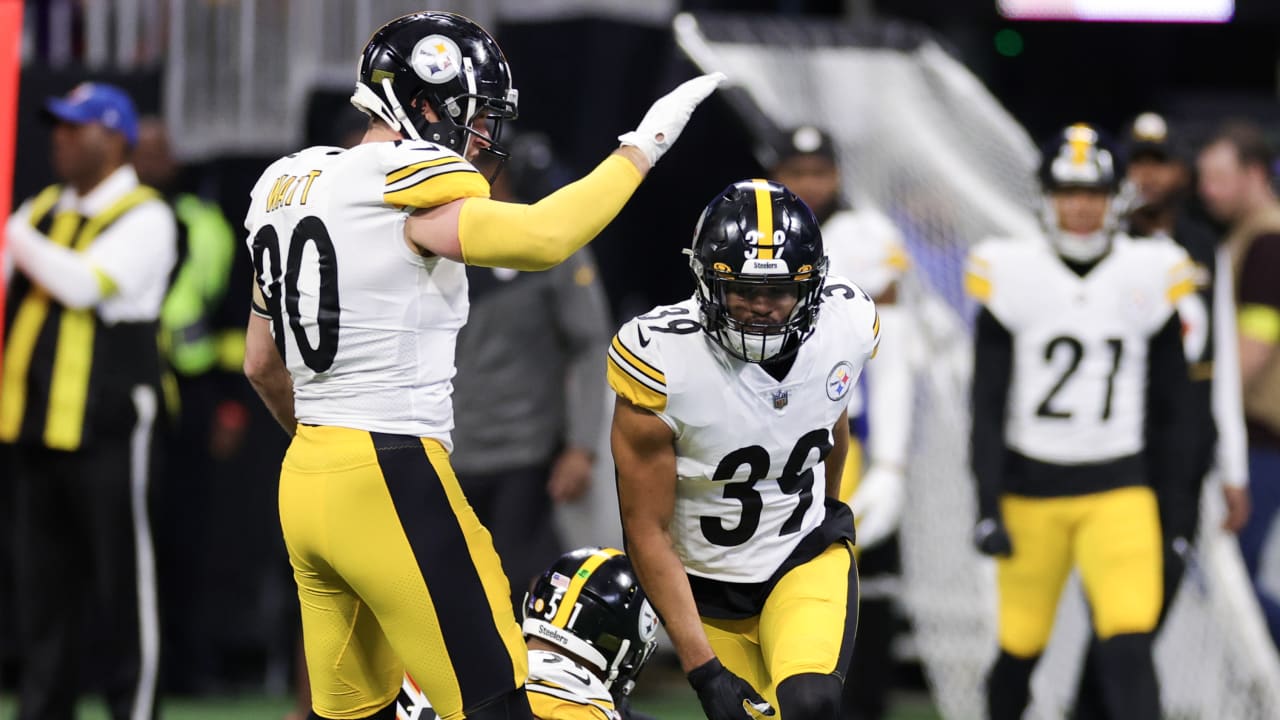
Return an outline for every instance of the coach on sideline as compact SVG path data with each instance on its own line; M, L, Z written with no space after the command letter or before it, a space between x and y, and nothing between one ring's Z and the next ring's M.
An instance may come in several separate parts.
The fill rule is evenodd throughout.
M23 203L5 227L15 269L7 317L3 377L0 389L0 442L11 445L12 466L3 473L15 483L15 559L20 669L19 720L71 720L78 693L74 681L89 638L80 626L83 598L90 597L105 665L97 671L113 719L154 717L159 641L153 553L147 506L153 429L159 405L160 357L157 341L157 318L177 252L174 216L156 191L141 185L127 157L137 138L137 117L132 100L121 88L84 82L64 98L47 99L42 114L52 125L52 164L59 181Z

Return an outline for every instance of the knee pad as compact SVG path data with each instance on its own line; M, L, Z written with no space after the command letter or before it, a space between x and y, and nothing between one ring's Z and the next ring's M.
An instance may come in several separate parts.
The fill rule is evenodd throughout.
M487 702L482 706L465 710L464 717L468 720L535 720L531 710L526 691L522 688L517 688L508 693Z
M790 720L839 720L843 682L839 675L829 674L803 673L786 678L777 686L778 709L779 715Z
M1102 699L1111 717L1138 720L1157 720L1161 717L1159 692L1152 653L1152 633L1132 633L1118 635L1099 641L1097 649L1098 676Z
M987 703L990 720L1020 720L1029 702L1030 696L1030 681L1031 675L1040 657L1039 655L1025 658L1012 655L1002 650L988 675L987 684Z

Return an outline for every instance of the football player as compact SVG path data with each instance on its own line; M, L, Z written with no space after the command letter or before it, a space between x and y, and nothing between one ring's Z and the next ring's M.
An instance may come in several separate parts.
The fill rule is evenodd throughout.
M656 647L657 617L639 584L628 557L618 549L591 547L565 553L539 578L525 598L523 628L529 651L530 676L526 688L537 720L626 720L633 716L625 709L635 681ZM406 675L397 712L399 720L430 720L435 716L414 682Z
M856 381L879 340L879 321L872 298L849 281L829 276L819 223L807 206L785 187L762 179L736 182L714 198L699 218L689 255L696 286L694 298L658 307L624 324L608 351L607 379L617 395L611 440L617 471L621 515L629 553L709 719L720 720L778 715L793 719L838 719L843 680L849 663L857 619L858 579L852 551L853 513L838 499L843 457L848 446L847 407Z
M255 271L254 309L247 330L246 374L293 440L282 466L279 501L283 533L299 590L314 715L331 718L391 717L405 669L409 670L443 718L532 718L526 696L527 654L509 599L509 588L490 538L467 503L449 464L453 355L458 330L468 315L464 264L542 270L566 259L612 220L650 168L678 137L695 107L717 86L722 74L692 79L655 103L635 131L621 135L622 146L588 175L531 205L492 201L487 180L469 162L480 151L498 152L500 124L517 116L517 95L503 51L483 28L455 13L421 12L395 19L374 33L361 57L353 103L371 117L362 143L354 148L311 147L272 163L254 187L246 223Z
M1152 483L1192 484L1188 372L1175 304L1195 287L1190 258L1168 239L1135 241L1116 230L1110 213L1118 179L1112 155L1091 125L1070 125L1045 151L1039 177L1044 188L1047 243L1032 239L995 239L976 245L969 260L965 286L981 305L977 320L973 392L972 464L978 487L980 517L974 535L979 551L997 558L1000 654L988 677L988 707L992 720L1020 718L1029 700L1029 678L1048 640L1061 590L1073 566L1079 571L1091 606L1104 704L1112 717L1159 719L1160 706L1151 646L1152 633L1161 609L1161 529Z
M1125 217L1131 237L1171 238L1186 250L1195 265L1196 291L1185 295L1178 305L1196 420L1193 485L1182 488L1155 482L1164 546L1162 613L1157 625L1157 634L1180 587L1191 549L1185 544L1195 536L1198 525L1202 484L1211 471L1219 478L1227 511L1222 527L1236 533L1248 518L1248 479L1244 421L1238 363L1234 361L1236 344L1234 304L1231 300L1230 261L1225 248L1219 248L1217 235L1185 207L1194 183L1186 146L1162 115L1148 112L1138 115L1127 129L1126 177L1119 198L1131 197ZM1095 653L1087 653L1075 713L1076 720L1091 720L1109 717L1098 702L1100 694L1086 690L1097 683Z
M813 211L821 225L831 273L850 278L873 298L883 322L893 328L860 387L866 392L853 394L850 403L851 441L839 498L852 506L856 521L860 583L860 630L845 691L844 715L875 720L885 715L893 678L891 652L896 620L892 593L899 567L897 544L893 540L905 499L904 473L911 430L912 393L910 347L912 315L900 302L900 284L910 264L901 234L888 218L872 207L850 207L841 196L841 181L835 145L828 134L813 126L800 126L784 134L770 178L794 191Z

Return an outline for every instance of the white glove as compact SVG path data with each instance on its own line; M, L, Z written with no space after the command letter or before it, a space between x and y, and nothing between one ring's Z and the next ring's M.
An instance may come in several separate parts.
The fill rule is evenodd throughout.
M653 103L636 129L619 136L622 145L634 146L645 154L652 167L676 141L689 120L694 109L728 78L724 73L717 72L703 75L685 82Z
M901 472L888 466L873 464L859 482L856 490L849 502L855 516L857 545L863 548L869 548L885 540L899 525L905 499L904 481Z

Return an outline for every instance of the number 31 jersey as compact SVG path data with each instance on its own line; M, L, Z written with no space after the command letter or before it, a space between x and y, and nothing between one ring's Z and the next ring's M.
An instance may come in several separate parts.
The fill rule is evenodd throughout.
M424 258L409 248L404 237L405 218L413 208L429 208L467 197L488 197L488 181L460 156L434 143L405 141L362 144L353 148L312 147L274 162L256 183L245 224L257 282L267 307L255 309L271 321L272 334L293 380L297 419L304 423L436 438L449 447L452 426L451 385L456 334L467 318L469 306L464 265L440 258Z
M626 323L612 341L607 360L607 378L615 393L658 415L674 432L677 480L674 515L670 530L688 574L725 582L750 583L766 581L824 517L825 477L822 462L833 447L831 429L849 404L853 386L879 341L879 320L873 303L865 293L843 278L828 277L812 337L802 344L786 377L778 382L757 364L740 361L721 349L703 330L696 299L657 308Z
M966 288L1011 333L1013 340L1013 367L1005 430L1007 447L1033 459L1058 464L1106 462L1142 452L1150 340L1169 320L1179 299L1194 289L1193 265L1184 250L1169 240L1136 240L1117 234L1110 252L1082 277L1073 271L1045 243L1008 239L988 240L972 250L965 278Z

